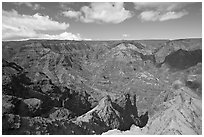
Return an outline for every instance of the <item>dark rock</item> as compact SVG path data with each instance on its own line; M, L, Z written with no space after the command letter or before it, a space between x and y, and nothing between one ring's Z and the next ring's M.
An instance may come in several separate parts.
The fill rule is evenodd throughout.
M102 99L97 106L85 114L77 118L76 121L77 124L80 123L87 128L89 132L87 133L90 134L94 133L96 134L100 134L108 130L112 129L129 130L133 123L134 124L140 127L144 127L147 123L148 119L148 113L147 113L143 116L138 117L137 111L137 107L132 105L129 97L130 97L128 93L126 96L125 108L121 108L112 102L110 96L107 96Z
M110 97L108 96L107 96L103 98L96 107L91 110L83 115L78 117L76 120L76 122L79 126L80 122L82 125L82 127L86 127L88 135L89 134L100 134L108 130L117 128L120 126L121 122L121 117L119 112L113 108Z
M20 122L20 116L18 115L8 114L6 114L2 116L2 126L3 124L2 129L3 134L10 134L9 132L16 129L19 129L21 125Z
M2 59L2 67L9 67L14 69L18 71L18 72L22 72L23 70L23 68L15 63L16 62L9 62L4 59Z
M66 91L63 95L61 99L63 100L63 107L64 107L70 110L76 114L77 116L81 115L85 113L91 109L91 103L90 103L88 98L89 96L86 92L82 92L82 93L74 91L75 90L70 90Z
M129 130L132 124L135 124L136 126L143 127L147 124L148 120L148 113L147 111L144 115L138 116L138 109L136 103L136 95L133 95L132 97L132 101L131 99L131 95L129 94L125 94L124 96L120 96L122 97L117 99L121 101L119 102L117 102L113 103L113 105L120 113L123 119L123 124L118 128L123 131L128 130ZM147 119L144 119L144 117L145 115Z
M24 101L20 103L18 107L20 108L18 108L19 112L19 115L24 116L31 116L29 117L39 116L41 113L42 107L42 103L44 103L40 100L35 98L32 98L28 99L22 100Z
M179 50L171 53L170 55L166 56L165 60L164 62L168 64L169 66L170 64L170 67L177 69L185 69L195 65L200 62L202 62L202 50L200 49L192 51L188 51L180 49Z
M3 135L17 135L15 134L22 135L64 135L71 135L76 134L81 135L86 133L77 125L71 122L64 120L56 120L52 121L49 119L44 118L40 117L36 117L32 118L28 117L20 117L19 115L7 114L2 117L3 119L2 123L4 124L2 131L3 131Z
M191 89L195 90L201 87L201 84L196 81L186 81L186 83L185 83L187 87L191 88Z
M67 119L68 120L69 119L74 118L75 114L69 110L65 108L59 108L55 107L53 108L52 108L48 114L48 118L55 120Z

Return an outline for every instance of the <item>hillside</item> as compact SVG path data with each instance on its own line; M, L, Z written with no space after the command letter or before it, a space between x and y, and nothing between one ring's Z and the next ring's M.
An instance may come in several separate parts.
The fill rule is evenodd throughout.
M163 40L107 41L77 41L55 40L35 40L2 42L2 123L3 134L79 134L139 134L202 134L202 39L196 39Z

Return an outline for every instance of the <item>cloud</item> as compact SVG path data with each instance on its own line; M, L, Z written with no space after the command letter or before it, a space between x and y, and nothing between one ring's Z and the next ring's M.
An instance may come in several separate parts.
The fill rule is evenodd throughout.
M37 39L42 39L57 40L90 40L92 39L81 38L80 34L76 34L76 35L72 33L68 32L65 32L58 34L53 35L49 34L38 34L34 32L35 33L31 33L31 31L29 36L29 34L25 32L24 34L26 35L22 35L22 32L20 36L17 32L16 35L14 36L17 36L10 39L5 39L6 41L11 40L21 40Z
M129 37L129 35L128 34L124 34L121 36L125 37Z
M139 17L140 18L144 21L155 21L159 19L159 12L155 11L145 11L141 13Z
M189 13L185 11L181 11L179 12L168 12L162 15L159 20L162 21L164 21L172 19L177 19L183 17L183 16L188 14Z
M78 34L76 35L69 32L67 32L65 30L69 27L69 24L67 23L61 23L53 20L48 16L43 16L37 13L38 14L32 15L22 15L18 14L18 12L14 10L10 11L4 11L3 9L2 14L2 36L3 40L7 40L19 38L39 38L58 39L66 39L77 40L81 39L81 36ZM54 35L47 34L49 31L65 31L63 33Z
M81 15L81 12L77 11L70 11L72 10L64 12L63 11L64 16L68 17L73 18L79 19Z
M22 28L34 30L63 30L69 27L69 24L62 22L64 23L60 23L49 18L49 16L43 16L37 13L33 15L22 15L18 14L18 12L14 10L10 11L4 11L3 9L2 14L2 24L4 25L11 26L17 28Z
M2 24L2 38L3 40L7 40L12 39L16 37L23 37L21 38L30 37L34 37L38 34L33 30L29 30L28 28L19 27L18 29L18 27L14 27L4 24Z
M167 11L178 10L184 7L188 4L190 3L180 2L136 2L134 3L135 5L135 9L137 10L141 10L148 9L160 11Z
M142 21L164 21L173 19L177 19L183 17L183 16L188 14L188 11L187 13L184 9L184 11L176 12L172 11L174 12L168 11L170 12L164 12L164 13L157 11L145 11L140 14L139 17Z
M65 40L93 40L89 38L82 38L80 34L79 33L75 34L68 32L63 32L63 33L55 35L45 34L40 35L39 38L42 39L50 39Z
M123 4L122 2L118 3L96 2L92 3L91 2L90 6L85 6L81 7L80 11L64 11L63 14L64 16L72 18L75 18L83 22L88 23L96 22L99 23L113 23L115 24L120 23L129 18L133 16L129 11L125 9Z
M54 35L44 34L39 37L42 39L50 39L65 40L82 40L82 39L80 35L80 34L75 35L75 34L70 33L66 32L63 32L63 33L56 35Z
M143 21L164 21L181 18L182 17L188 14L188 12L183 8L190 3L178 2L139 2L141 3L137 2L133 4L135 4L135 9L138 11L143 11L137 16Z

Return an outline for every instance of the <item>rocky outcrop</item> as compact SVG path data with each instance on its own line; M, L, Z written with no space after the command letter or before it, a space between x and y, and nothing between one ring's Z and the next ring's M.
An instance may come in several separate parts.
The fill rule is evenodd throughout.
M65 108L61 108L55 107L51 109L49 113L48 111L48 115L47 113L44 117L47 117L53 120L57 120L66 119L68 120L73 118L76 117L76 114L75 114L71 111Z
M2 117L2 123L4 126L2 127L3 135L17 135L15 134L22 135L56 135L56 134L60 135L69 134L67 135L75 134L82 135L80 134L85 134L81 128L73 123L65 120L52 120L40 117L36 117L32 118L28 117L20 117L19 115L7 114Z
M18 112L18 114L22 116L28 116L32 117L41 115L42 106L43 102L41 100L34 98L28 98L30 99L25 99L19 104L18 109L19 114Z
M9 62L4 59L2 59L2 67L9 67L14 69L18 71L19 72L23 71L23 68L15 63L13 62Z
M103 133L103 132L111 129L118 128L121 126L121 120L122 120L119 112L113 108L111 100L109 96L108 96L104 98L103 98L96 107L91 110L83 115L77 118L76 121L77 124L82 124L83 127L84 125L87 129L88 134L99 134Z
M86 127L88 134L100 134L111 129L115 129L126 130L130 129L130 128L133 124L143 128L146 124L148 120L148 113L139 117L137 113L137 107L133 105L132 104L128 94L127 93L125 100L125 104L124 108L123 108L116 104L112 102L110 96L107 96L102 99L97 106L88 112L81 116L76 119L75 123L79 124Z
M89 95L85 92L76 92L73 90L69 90L65 92L60 99L63 100L62 103L62 105L63 107L68 109L75 113L77 116L81 115L85 113L91 109L91 102L90 104L88 97L89 99Z
M150 119L146 128L148 129L146 134L178 134L187 135L202 134L202 110L201 106L202 103L201 98L194 93L189 89L184 87L181 87L183 88L177 90L175 98L166 103L162 104L167 108L164 111L156 113L158 114L154 116L154 117Z
M202 104L201 97L200 97L194 93L189 89L185 87L181 87L181 88L176 90L175 93L175 97L159 106L157 107L163 108L155 114L152 118L150 118L146 126L142 128L140 128L132 126L130 130L128 131L122 132L119 130L112 130L105 133L103 134L106 135L117 134L121 135L132 134L138 135L142 134L155 135L164 135L168 134L173 135L198 135L202 134Z
M123 120L121 126L118 128L121 130L129 130L132 125L133 124L134 124L140 127L144 127L147 124L148 120L148 113L147 111L139 116L138 112L138 108L136 104L136 95L126 94L122 96L117 98L117 99L118 100L113 102L113 106L119 111Z

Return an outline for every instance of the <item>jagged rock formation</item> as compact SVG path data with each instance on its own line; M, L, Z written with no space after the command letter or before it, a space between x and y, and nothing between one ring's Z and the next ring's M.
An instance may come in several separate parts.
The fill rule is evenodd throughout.
M117 128L120 126L121 122L121 117L119 112L113 108L111 100L109 96L107 96L101 100L97 106L88 112L81 116L76 119L76 123L82 125L82 126L86 126L88 130L87 132L90 134L92 133L97 134L104 133L102 132L107 131L111 129ZM90 130L92 131L89 131Z
M127 94L125 107L123 108L114 106L117 104L114 104L111 100L110 96L107 96L102 99L97 106L88 112L81 116L77 118L75 122L78 125L86 126L89 134L95 133L96 134L100 134L111 129L129 130L128 129L132 126L130 125L134 124L140 127L142 127L147 124L148 118L148 113L145 114L145 115L138 117L137 111L137 107L132 105L132 104L129 98L129 95Z
M195 99L195 96L202 96L202 46L201 39L184 39L182 40L163 40L119 41L65 41L43 40L30 40L22 42L3 42L2 48L3 52L2 69L2 108L3 126L3 134L101 134L109 130L117 129L125 133L128 130L134 130L142 134L201 134L201 104L199 103L202 99ZM174 125L180 124L184 129L180 129ZM179 102L181 90L183 100ZM166 124L165 121L169 121L170 125ZM193 93L189 95L185 92ZM182 110L183 114L186 116L181 116ZM184 131L188 129L189 132ZM174 130L175 127L178 131Z
M65 108L61 108L55 107L51 109L50 112L47 112L49 113L44 116L54 120L56 119L57 120L66 119L70 119L75 117L75 114L71 111Z
M174 99L166 103L164 103L162 107L167 107L167 109L159 113L153 117L150 121L147 126L147 134L174 134L185 135L202 134L202 110L201 106L202 106L201 98L196 95L197 94L192 93L189 89L186 88L182 88L178 90L177 89L176 94L177 94Z
M152 134L161 135L167 134L174 135L193 135L198 134L198 135L202 134L202 104L201 97L200 97L194 93L189 89L185 87L181 87L181 88L175 91L175 97L159 106L157 107L161 109L151 118L150 119L148 123L144 128L132 127L129 131L123 132L116 130L109 131L105 133L104 134L104 135L111 134L123 134L121 135L130 134L136 134L138 135L143 134L147 134L154 135Z

